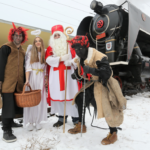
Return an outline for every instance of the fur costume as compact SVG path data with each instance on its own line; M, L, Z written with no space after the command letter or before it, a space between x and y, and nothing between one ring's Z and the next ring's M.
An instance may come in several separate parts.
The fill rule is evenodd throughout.
M97 118L100 118L105 117L106 121L107 122L109 126L114 127L119 126L123 121L123 106L126 105L126 100L124 96L123 95L117 80L112 77L112 74L111 76L108 80L108 84L107 85L109 89L109 90L105 87L103 86L101 82L99 82L99 77L97 76L92 75L91 81L88 81L85 86L87 88L94 84L94 95L96 102L98 114ZM88 55L87 59L84 62L85 65L90 67L93 68L98 68L96 62L97 61L101 61L102 59L103 58L107 56L93 48L91 48L89 47L88 51ZM77 64L78 68L78 73L80 77L80 60L81 59L77 58L74 60ZM84 91L84 88L82 87L79 92L78 92L74 98L73 105L75 102L75 100L78 94Z

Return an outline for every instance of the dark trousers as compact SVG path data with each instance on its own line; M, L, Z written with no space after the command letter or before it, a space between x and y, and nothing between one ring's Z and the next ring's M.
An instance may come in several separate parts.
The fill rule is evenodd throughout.
M74 124L78 123L79 119L78 117L72 117L72 121ZM63 122L64 116L58 116L59 120L59 121ZM65 116L65 122L67 122L67 120L68 116Z
M18 107L17 107L14 96L14 93L3 93L2 95L3 105L2 110L2 114L1 119L2 117L2 123L3 125L2 130L11 130L12 123L13 119L15 116L15 114L23 114L23 109Z
M96 102L94 97L94 93L93 88L94 90L94 84L92 85L88 88L85 90L85 104L84 108L83 121L84 126L85 124L85 110L86 106L89 106L89 103L90 105L91 103L96 110ZM82 122L82 116L83 102L83 92L82 92L76 97L75 101L77 105L78 109L79 117L79 122ZM117 132L117 128L115 127L109 127L111 135L113 132Z
M13 118L2 118L2 123L3 125L2 130L4 131L11 130L12 125L13 121Z

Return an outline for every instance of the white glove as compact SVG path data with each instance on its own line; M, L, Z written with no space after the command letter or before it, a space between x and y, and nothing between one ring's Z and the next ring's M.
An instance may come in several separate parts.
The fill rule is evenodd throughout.
M61 61L64 61L69 60L69 56L71 55L68 54L63 55L65 56L61 56Z
M65 66L71 66L72 61L71 60L67 60L64 62Z

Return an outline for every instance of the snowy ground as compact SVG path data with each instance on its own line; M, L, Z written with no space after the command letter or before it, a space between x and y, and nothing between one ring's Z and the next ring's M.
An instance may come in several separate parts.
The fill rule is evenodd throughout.
M73 125L70 116L68 119L68 123L66 124L66 132L63 134L63 127L57 128L53 128L52 125L57 121L57 117L50 117L47 122L43 124L43 129L39 131L35 130L29 133L25 128L13 129L15 134L18 138L17 142L13 143L5 143L0 138L0 150L27 150L26 146L31 146L30 143L32 139L37 147L33 150L38 150L38 141L43 146L43 150L46 149L46 144L52 150L79 150L77 149L84 150L125 150L150 150L150 92L145 92L145 93L134 95L130 97L126 95L127 101L127 108L124 112L124 122L120 127L124 130L118 132L118 141L112 145L104 146L100 143L103 138L108 134L108 130L103 130L91 127L91 123L92 117L90 116L88 111L86 111L86 117L87 133L83 133L82 138L80 134L74 135L68 134L67 130L73 127ZM102 127L108 127L104 119L100 119L98 120L94 120L94 125ZM0 134L2 138L3 133L0 128ZM93 112L93 108L91 108L91 112Z

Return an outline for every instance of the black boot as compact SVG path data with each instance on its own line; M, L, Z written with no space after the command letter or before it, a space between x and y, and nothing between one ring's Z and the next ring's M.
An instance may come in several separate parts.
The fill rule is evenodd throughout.
M23 126L22 124L15 123L13 120L12 124L12 128L24 127Z
M8 143L15 142L17 140L16 135L15 137L12 133L12 130L6 130L5 132L4 130L3 136L3 140Z
M62 122L58 120L58 122L57 122L52 126L55 127L59 127L63 125L63 122Z

